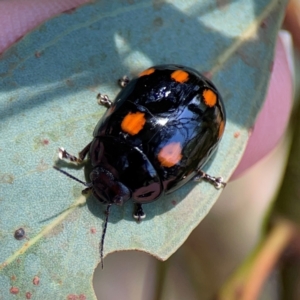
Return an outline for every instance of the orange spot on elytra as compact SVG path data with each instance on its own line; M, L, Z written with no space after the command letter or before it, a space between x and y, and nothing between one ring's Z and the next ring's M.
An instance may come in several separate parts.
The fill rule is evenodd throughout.
M178 70L174 71L171 75L171 78L180 83L182 83L186 82L189 78L189 74L186 72L182 70Z
M208 106L211 107L215 106L217 101L217 96L213 91L209 89L205 89L203 92L204 103Z
M140 112L132 113L131 112L126 115L121 124L121 127L123 131L128 133L131 135L135 135L141 131L145 123L146 123L145 114Z
M225 124L223 120L220 122L219 132L218 133L218 137L221 138L223 134L225 126Z
M151 69L147 69L140 73L139 76L140 77L147 75L149 75L153 73L154 73L155 69L153 68L149 68Z
M168 144L162 148L158 154L158 159L161 164L161 166L166 167L171 167L178 163L181 160L182 156L181 152L182 150L180 143L181 142L173 142L169 144Z

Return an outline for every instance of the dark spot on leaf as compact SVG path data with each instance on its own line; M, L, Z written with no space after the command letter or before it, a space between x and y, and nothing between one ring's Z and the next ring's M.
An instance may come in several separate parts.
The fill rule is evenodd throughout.
M176 204L177 206L177 203L174 199L171 203L175 206Z
M16 276L14 275L12 275L11 278L12 281L15 281L16 280Z
M13 174L7 173L4 173L0 174L0 183L11 184L14 182L14 178Z
M13 287L10 288L10 293L13 294L18 294L19 292L19 288L13 286Z
M33 280L33 284L35 285L39 285L40 281L39 277L38 276L34 276Z
M35 53L35 57L38 58L41 56L41 52L37 51Z
M45 139L42 141L43 145L48 145L49 144L49 140L47 139Z
M21 240L25 238L25 230L22 228L17 229L14 233L14 238L18 240Z
M66 81L66 85L70 87L73 87L74 86L74 82L70 79L67 79Z
M240 136L240 132L235 132L234 134L234 138L238 138Z
M30 292L26 292L26 299L31 299L32 295Z
M80 294L79 296L79 300L86 300L86 296L84 294Z
M163 25L163 19L160 17L156 17L153 21L153 23L154 27L159 28Z
M91 233L94 234L96 233L96 228L94 227L93 226L90 230Z

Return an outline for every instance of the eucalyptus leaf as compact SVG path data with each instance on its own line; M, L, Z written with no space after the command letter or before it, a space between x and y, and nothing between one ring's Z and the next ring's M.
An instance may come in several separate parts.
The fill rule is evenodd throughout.
M96 94L100 92L114 98L118 91L117 79L126 74L132 77L151 65L174 63L193 67L209 76L223 96L227 114L227 124L224 136L217 153L204 168L209 174L223 177L227 181L239 162L248 139L249 132L262 105L267 89L278 30L284 13L285 3L277 0L235 1L187 1L108 1L103 0L80 8L71 14L64 14L47 22L28 35L2 55L0 62L0 166L0 299L24 299L27 292L32 294L31 299L65 299L72 296L95 300L92 284L93 271L99 262L99 245L106 208L90 195L87 199L80 194L83 186L55 171L52 167L57 160L57 148L62 146L75 154L91 141L93 130L105 109L96 105ZM166 259L175 252L209 211L221 192L206 182L188 184L176 192L143 207L148 217L139 225L132 218L133 203L129 202L123 207L112 207L105 242L104 254L115 251L136 249L147 252L162 260ZM85 182L89 172L68 164L62 164L67 171ZM14 238L15 229L25 229L26 238L19 240ZM11 288L18 288L18 293L13 296Z

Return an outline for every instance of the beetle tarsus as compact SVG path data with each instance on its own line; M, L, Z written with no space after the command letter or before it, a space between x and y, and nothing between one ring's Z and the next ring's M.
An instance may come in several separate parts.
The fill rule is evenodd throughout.
M60 159L66 159L72 162L81 163L82 161L81 159L76 157L77 156L72 155L66 151L63 147L61 147L57 150L59 150L59 154L58 155Z
M133 214L133 218L137 220L138 223L142 221L141 220L145 218L146 216L146 215L143 210L142 205L138 203L135 203L135 209Z
M90 149L91 143L89 143L84 149L80 151L78 157L75 156L69 153L62 147L59 148L59 153L58 155L60 159L66 159L72 162L78 163L78 164L82 163L82 162L88 153Z
M199 169L198 174L194 179L194 181L198 181L205 180L212 184L213 184L216 189L220 189L225 187L227 183L223 181L223 178L221 177L215 177L208 174L201 170L200 171Z
M82 189L82 194L85 195L87 195L92 189L92 187L89 187L87 188L83 190Z
M97 96L97 100L98 104L103 106L107 108L110 108L112 106L112 102L107 95L102 95L100 92Z
M130 81L129 77L125 75L123 77L118 80L119 85L123 88L127 86Z

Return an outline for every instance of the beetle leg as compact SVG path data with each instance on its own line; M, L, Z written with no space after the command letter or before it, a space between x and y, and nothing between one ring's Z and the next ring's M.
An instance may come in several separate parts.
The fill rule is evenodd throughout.
M123 77L118 80L119 85L123 88L127 86L127 85L130 81L131 80L127 77L129 76L124 75Z
M107 95L102 95L100 92L97 96L97 100L98 104L107 107L105 108L110 108L112 106L112 102Z
M134 219L136 219L138 223L139 222L146 217L146 215L143 210L142 206L143 205L139 203L135 203L135 207L133 215Z
M197 170L198 174L194 177L194 181L201 181L203 179L209 182L214 185L216 189L224 188L226 186L226 182L224 182L222 177L217 177L211 176L203 171L201 170Z
M67 152L64 148L60 147L59 150L59 158L62 159L67 159L71 161L72 162L80 163L82 162L89 151L91 144L90 142L83 150L79 152L79 158Z
M85 148L79 152L79 158L81 161L84 160L84 159L88 153L90 149L91 143L93 142L90 142L87 146L83 147Z

